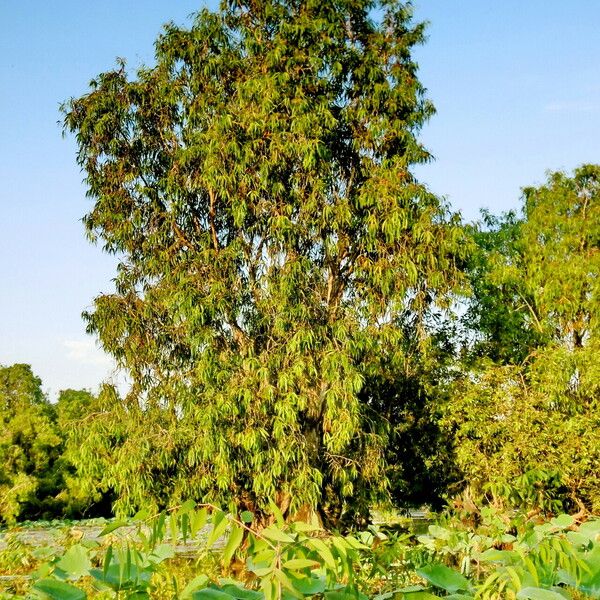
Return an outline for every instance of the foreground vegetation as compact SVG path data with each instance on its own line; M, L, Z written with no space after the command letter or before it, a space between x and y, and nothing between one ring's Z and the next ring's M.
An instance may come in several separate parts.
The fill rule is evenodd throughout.
M360 533L344 536L325 532L316 525L302 522L286 523L277 509L273 523L257 532L253 527L253 515L245 512L236 518L213 507L194 507L192 502L172 511L151 517L141 513L127 526L118 520L106 525L97 541L71 534L62 538L66 550L32 549L14 543L0 553L0 569L21 573L4 585L4 597L41 596L58 600L97 598L174 598L202 600L248 600L320 597L330 600L366 599L491 598L550 600L600 597L600 520L586 520L583 524L564 514L543 523L515 513L511 519L488 508L475 528L465 525L457 516L429 525L427 533L419 535L406 528L393 529L373 526Z

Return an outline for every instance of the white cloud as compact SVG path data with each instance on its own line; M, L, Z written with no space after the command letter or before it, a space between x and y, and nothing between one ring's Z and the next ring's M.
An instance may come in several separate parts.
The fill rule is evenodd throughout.
M66 357L70 360L78 363L82 365L90 365L104 367L108 369L113 368L114 364L112 359L100 349L92 339L82 339L78 340L68 339L63 341L63 345L67 350Z

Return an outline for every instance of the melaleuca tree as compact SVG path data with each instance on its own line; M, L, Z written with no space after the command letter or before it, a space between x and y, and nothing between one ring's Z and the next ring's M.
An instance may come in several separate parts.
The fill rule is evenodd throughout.
M483 267L476 288L475 327L480 326L483 340L480 350L486 362L477 365L457 388L452 402L448 404L447 424L454 428L459 464L465 472L467 480L481 497L486 488L491 496L526 498L530 505L538 500L530 496L553 498L566 508L583 506L597 511L600 506L597 465L600 460L600 370L597 359L600 348L600 166L584 165L570 175L560 172L550 174L545 185L524 189L524 205L521 217L512 215L495 221L495 226L482 238L493 243L480 245ZM510 492L521 485L529 489ZM505 328L496 327L504 319Z
M361 509L387 489L385 454L387 421L360 395L366 381L380 370L402 366L406 321L414 324L410 335L426 339L431 307L443 304L461 280L454 261L462 251L461 231L438 200L413 178L411 166L429 159L415 136L432 111L417 77L411 49L423 39L423 26L412 24L409 7L398 1L245 0L223 3L217 12L201 11L189 29L168 25L156 43L156 64L129 77L124 65L95 79L89 93L65 105L65 128L75 135L93 207L84 219L88 234L120 258L115 293L99 296L87 320L105 348L129 371L133 387L123 402L115 400L90 426L87 467L101 455L104 485L116 489L119 511L191 497L234 502L260 513L274 500L284 512L317 506L337 519L350 504Z

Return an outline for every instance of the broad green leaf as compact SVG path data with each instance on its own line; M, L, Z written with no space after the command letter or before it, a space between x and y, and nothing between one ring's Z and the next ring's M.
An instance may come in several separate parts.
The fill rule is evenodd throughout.
M270 499L269 504L269 505L276 520L277 526L281 528L285 525L285 520L281 511L279 507L271 500Z
M564 529L570 527L574 524L575 520L573 516L566 514L562 514L553 519L549 520L553 527Z
M585 546L587 547L591 542L590 537L581 533L577 531L567 531L566 536L569 541L572 545L576 547Z
M206 525L208 518L208 512L206 508L201 509L193 512L191 516L190 521L191 534L193 537Z
M67 578L71 580L77 580L84 576L88 575L89 570L93 567L89 556L89 552L86 548L79 544L75 544L67 550L56 564L56 566L67 574Z
M435 586L443 589L449 592L456 592L462 590L467 590L469 587L469 581L460 573L442 564L431 564L416 570L417 574L425 579Z
M281 583L284 588L289 590L293 593L296 591L289 577L282 570L278 569L274 569L273 573L275 578Z
M593 565L591 570L583 575L579 581L574 582L574 587L595 598L600 597L600 569L597 563Z
M210 587L208 587L192 592L192 600L231 600L231 595L228 594L220 590Z
M322 528L315 524L306 523L301 521L291 523L291 528L295 531L304 533L320 531Z
M109 566L106 572L99 569L91 569L90 573L93 577L117 591L128 590L139 587L145 587L149 584L153 571L139 568L136 564L114 563Z
M221 511L215 511L212 516L212 521L213 527L209 534L206 542L206 546L210 549L213 545L223 534L227 528L229 522L225 514Z
M594 519L586 522L580 525L577 531L578 533L587 537L592 541L600 541L600 519Z
M430 525L428 528L429 534L433 537L444 540L448 540L452 534L451 530L446 529L437 525Z
M243 539L244 534L244 530L240 527L233 522L230 533L225 546L222 553L222 560L224 565L228 565L235 552L241 543Z
M155 548L151 554L152 562L156 562L160 563L175 556L175 552L174 548L172 544L161 544Z
M250 568L251 571L261 578L274 572L275 568L274 566L271 566L267 567L258 567Z
M331 591L327 591L323 594L326 600L356 600L357 597L355 593L353 593L343 590L333 590Z
M132 518L132 522L136 522L145 521L150 515L149 511L145 509L140 509Z
M87 597L85 592L66 582L48 578L37 581L33 586L33 588L41 592L52 600L85 600Z
M312 577L294 578L290 578L295 589L302 593L304 596L310 596L323 593L326 588L326 579L323 577L310 576Z
M209 581L209 577L204 574L200 574L202 575L197 576L190 581L182 591L180 594L180 600L186 600L191 597L192 593L200 589L205 587Z
M181 516L184 514L189 513L195 509L196 503L193 499L189 499L183 503L180 507L177 512L177 516Z

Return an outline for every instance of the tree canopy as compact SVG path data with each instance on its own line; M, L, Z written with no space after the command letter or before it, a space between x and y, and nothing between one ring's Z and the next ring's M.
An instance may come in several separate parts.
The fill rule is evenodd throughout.
M561 172L550 173L544 186L524 188L522 216L511 214L499 219L488 219L488 228L476 232L480 250L475 267L470 271L474 281L473 309L467 314L476 336L476 353L484 359L466 371L448 402L448 423L455 432L458 461L473 489L493 496L519 498L520 504L536 505L541 497L552 498L565 509L584 506L595 511L600 507L597 466L600 459L600 370L597 359L600 348L599 308L600 238L600 166L584 164L571 175Z
M200 11L189 28L168 25L156 42L156 63L130 76L124 64L95 78L88 93L65 104L65 129L75 134L92 206L84 220L89 236L120 257L115 293L99 296L87 317L90 331L131 375L133 388L124 401L106 391L105 410L90 425L89 440L103 460L104 486L115 486L120 511L186 497L228 501L260 513L274 500L284 511L316 506L337 518L352 510L365 511L369 501L387 494L388 474L385 457L394 409L382 411L373 381L404 371L427 344L437 309L444 307L463 281L457 264L465 253L464 232L442 203L415 179L410 168L430 158L415 136L433 110L418 79L412 49L423 40L423 25L412 23L409 6L397 1L345 0L336 1L246 0L223 2L218 11Z

